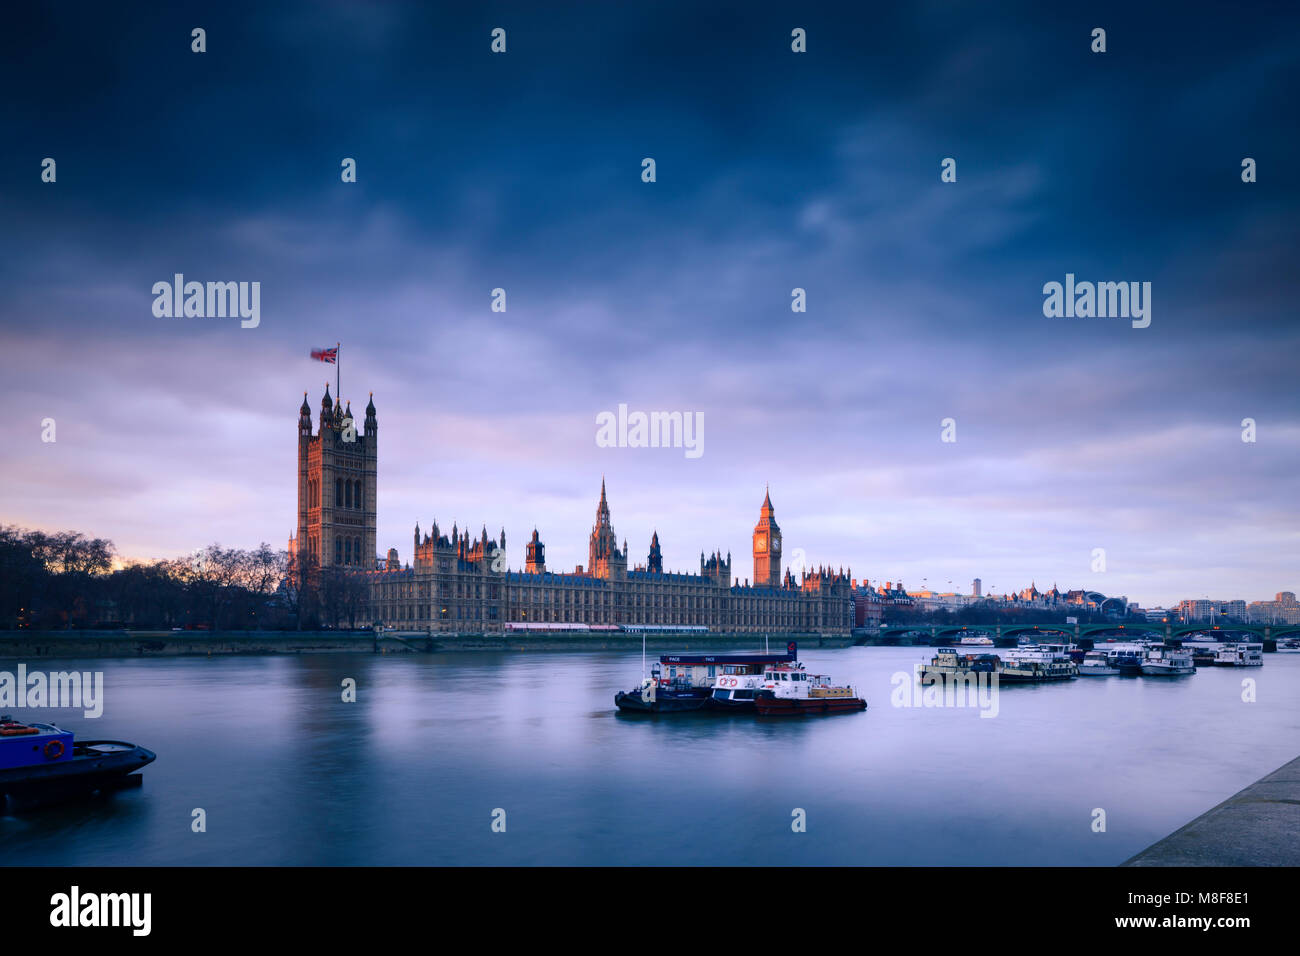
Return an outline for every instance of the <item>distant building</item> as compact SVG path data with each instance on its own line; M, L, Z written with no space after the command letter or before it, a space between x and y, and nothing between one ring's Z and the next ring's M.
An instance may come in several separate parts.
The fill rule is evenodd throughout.
M1179 603L1175 611L1178 620L1182 623L1207 623L1211 624L1246 623L1249 619L1249 611L1244 600L1219 601L1207 599L1185 599Z
M854 627L858 628L867 627L877 627L882 623L884 610L884 601L880 593L870 588L868 581L864 579L861 586L854 580L852 589L854 604Z
M1270 624L1300 624L1300 603L1297 603L1295 592L1284 591L1277 593L1272 601L1251 602L1246 609L1247 618L1251 623Z

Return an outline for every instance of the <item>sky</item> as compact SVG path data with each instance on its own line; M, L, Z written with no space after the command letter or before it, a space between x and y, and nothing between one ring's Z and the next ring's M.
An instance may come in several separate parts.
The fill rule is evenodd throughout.
M410 560L413 525L505 529L512 568L536 526L553 570L583 564L603 475L616 532L640 563L657 529L668 570L697 570L700 552L731 551L737 578L751 578L750 537L768 485L787 553L871 579L939 590L1089 588L1156 607L1191 598L1262 600L1300 587L1300 546L1295 481L1300 454L1297 90L1300 86L1300 11L1291 4L1126 3L682 4L170 4L164 9L44 2L14 8L0 44L0 397L7 412L0 522L109 537L126 557L169 557L206 545L284 545L296 522L296 421L304 389L314 411L336 369L310 360L310 349L342 343L342 397L360 411L373 391L379 420L378 545ZM260 320L154 316L152 287L179 272L188 280L260 282ZM1043 285L1077 280L1151 282L1150 327L1121 318L1045 317ZM598 447L596 417L619 407L703 414L704 449ZM206 30L206 53L191 52L193 27ZM791 51L792 29L806 30L807 53ZM356 159L357 182L342 182L343 158ZM43 158L56 159L56 182L42 182ZM1255 159L1257 182L1242 182L1243 158ZM490 51L495 27L506 30L506 52ZM943 159L956 160L956 182L941 182ZM792 312L792 289L806 290L806 312ZM1095 27L1106 29L1106 52L1091 52Z

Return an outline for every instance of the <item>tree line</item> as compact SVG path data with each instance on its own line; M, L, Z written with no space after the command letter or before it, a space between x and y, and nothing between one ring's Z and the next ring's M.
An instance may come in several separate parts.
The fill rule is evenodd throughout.
M228 630L277 630L364 626L368 592L365 576L342 568L320 568L309 562L291 574L289 553L264 543L251 550L210 545L186 557L148 561L120 560L111 541L74 532L46 532L0 525L0 629L118 628Z

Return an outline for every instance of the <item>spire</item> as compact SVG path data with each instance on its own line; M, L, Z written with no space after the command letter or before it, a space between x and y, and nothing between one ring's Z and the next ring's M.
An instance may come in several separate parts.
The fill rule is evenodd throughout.
M300 417L299 415L298 431L300 438L305 437L310 437L312 428L311 411L306 391L304 391L303 402L299 409Z

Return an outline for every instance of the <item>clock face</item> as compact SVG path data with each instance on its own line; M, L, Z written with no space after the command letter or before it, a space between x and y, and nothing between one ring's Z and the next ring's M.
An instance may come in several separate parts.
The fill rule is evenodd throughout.
M765 537L761 536L756 539L755 550L760 552L765 551L767 546L767 541Z
M772 543L772 550L775 552L779 551L781 547L781 540L779 536L774 536Z

